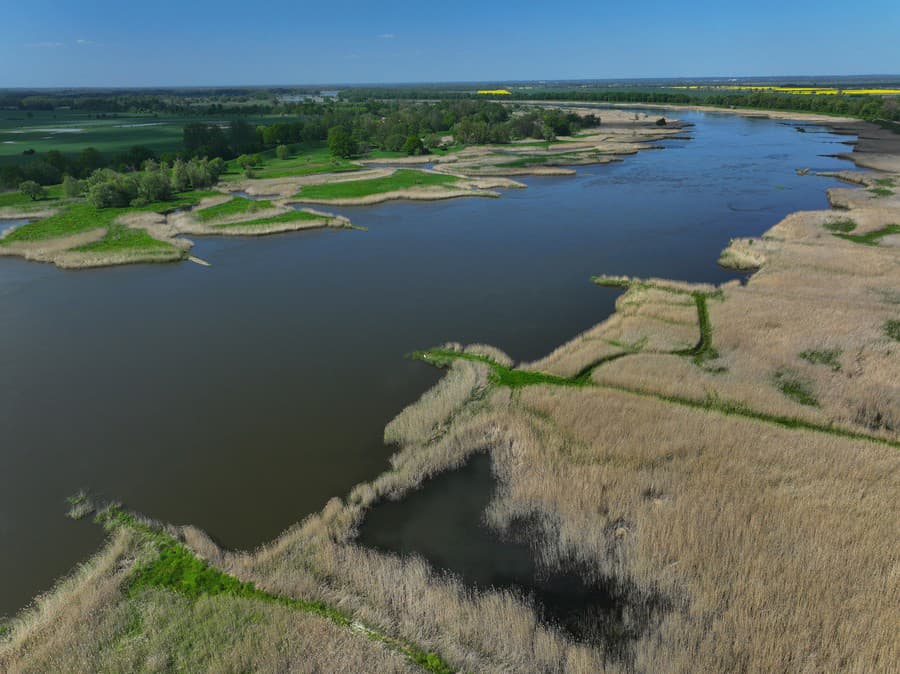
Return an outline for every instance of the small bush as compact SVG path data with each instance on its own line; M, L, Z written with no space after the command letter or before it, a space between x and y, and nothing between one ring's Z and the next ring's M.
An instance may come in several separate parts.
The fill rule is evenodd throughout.
M818 406L818 400L810 388L809 383L799 378L799 376L792 372L787 370L777 370L774 375L774 382L777 388L789 398L800 404L810 406Z
M896 341L900 341L900 320L889 320L884 323L883 330L886 336Z
M832 350L810 350L804 351L799 354L801 358L813 364L827 365L834 371L839 371L841 367L839 360L841 354L840 350L834 349Z
M36 201L45 197L46 195L46 190L36 182L31 180L22 182L19 186L19 191L23 194L29 197L32 201Z
M85 190L85 185L84 181L75 178L68 174L64 176L62 184L64 196L68 198L75 198L81 196Z
M823 223L824 228L832 232L848 233L856 229L857 225L851 218L844 218L837 220L833 220Z

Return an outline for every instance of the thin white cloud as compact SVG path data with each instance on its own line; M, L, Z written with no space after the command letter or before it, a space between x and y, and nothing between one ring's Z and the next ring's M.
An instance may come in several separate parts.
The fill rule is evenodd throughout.
M383 33L376 36L379 39L395 39L397 36L393 33Z
M93 45L97 44L97 43L91 40L83 39L76 39L76 44L80 46Z
M65 44L61 42L43 41L45 42L28 43L25 45L26 47L41 48L57 48L65 46Z

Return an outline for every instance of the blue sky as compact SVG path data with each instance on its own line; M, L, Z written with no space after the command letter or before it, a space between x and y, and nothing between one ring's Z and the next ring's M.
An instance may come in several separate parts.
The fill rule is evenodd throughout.
M127 86L400 82L546 79L900 73L900 3L895 0L865 0L855 3L804 0L687 2L570 1L554 3L499 0L432 2L331 0L327 2L289 1L247 2L194 0L142 2L95 0L4 0L0 37L0 86Z

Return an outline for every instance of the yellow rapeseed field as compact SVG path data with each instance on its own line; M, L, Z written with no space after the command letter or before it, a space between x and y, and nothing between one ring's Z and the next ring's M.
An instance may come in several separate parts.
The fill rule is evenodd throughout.
M685 85L672 88L693 90L704 89L709 89L735 91L753 91L813 95L900 95L900 89L843 89L827 87L793 87L754 85L716 85L707 87L700 85Z

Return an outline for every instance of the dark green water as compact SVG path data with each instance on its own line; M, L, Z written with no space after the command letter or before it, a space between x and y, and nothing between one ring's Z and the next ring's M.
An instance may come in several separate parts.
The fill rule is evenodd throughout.
M184 264L71 271L0 257L0 615L13 613L99 546L103 534L92 525L65 519L65 497L84 487L162 520L199 525L228 547L252 548L386 468L391 449L381 443L384 424L437 380L438 372L403 357L406 352L448 341L494 343L517 359L535 359L612 312L615 293L589 284L592 273L623 274L718 282L735 277L714 264L730 237L759 234L793 210L827 207L824 191L834 181L794 175L795 168L850 169L849 163L821 156L848 150L839 137L817 132L801 133L774 121L689 113L694 141L668 141L664 150L647 151L616 164L579 168L577 177L525 179L529 189L509 191L503 197L339 209L370 231L320 231L251 239L199 239L193 252L213 267Z

